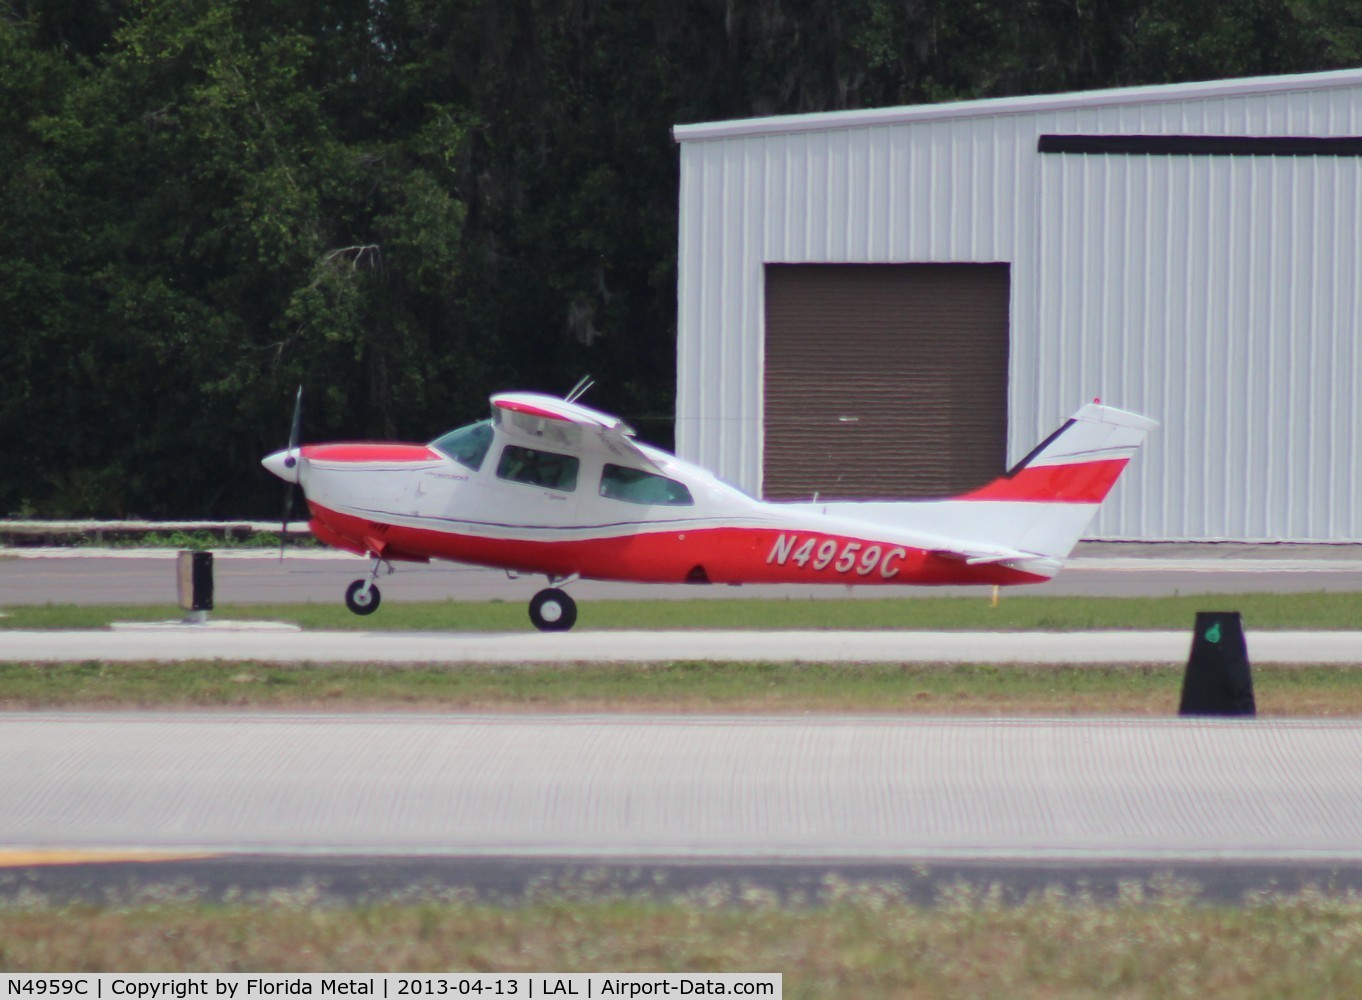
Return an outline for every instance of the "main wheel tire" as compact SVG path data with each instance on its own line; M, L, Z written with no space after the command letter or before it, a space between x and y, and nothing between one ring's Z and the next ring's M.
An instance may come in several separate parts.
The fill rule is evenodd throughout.
M529 616L536 628L542 631L565 631L571 629L576 620L577 612L575 601L565 592L556 588L548 588L537 593L529 604Z
M349 610L357 615L369 615L378 609L381 601L381 594L379 588L371 583L365 590L366 581L362 579L353 582L347 589L345 595L345 603Z

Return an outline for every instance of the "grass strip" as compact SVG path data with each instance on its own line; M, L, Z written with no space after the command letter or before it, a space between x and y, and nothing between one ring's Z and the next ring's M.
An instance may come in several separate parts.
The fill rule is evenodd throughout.
M1294 594L1181 595L1166 597L1053 597L1004 594L997 608L986 597L914 597L847 599L784 599L581 601L577 630L738 629L841 629L1082 631L1095 629L1190 630L1198 610L1240 610L1247 628L1274 630L1356 630L1362 628L1362 592L1318 592ZM308 629L498 632L531 631L525 606L518 602L385 602L374 615L352 615L338 600L333 604L221 605L213 614L220 619L290 621ZM5 608L0 629L101 628L115 621L178 621L184 613L171 606L12 605Z
M1130 996L1362 996L1362 901L1318 892L1252 899L1243 907L1204 906L1177 885L1160 892L1133 885L1108 905L1058 891L1042 892L1015 906L1000 905L994 892L962 886L945 892L934 908L899 903L892 886L848 885L839 899L820 907L777 906L760 894L698 893L682 900L545 900L514 906L439 901L335 907L281 899L267 905L213 905L174 901L126 906L12 907L0 911L0 971L6 972L331 971L417 972L742 971L783 973L785 997Z
M252 662L86 662L67 664L0 662L0 709L93 708L268 708L347 711L364 710L563 712L641 712L783 714L807 712L1009 716L1167 716L1176 712L1182 680L1181 667L1144 665L1048 666L945 664L824 664L676 662L656 664L497 665L292 665ZM1253 671L1259 713L1266 716L1345 717L1362 715L1362 670L1333 666L1263 666Z

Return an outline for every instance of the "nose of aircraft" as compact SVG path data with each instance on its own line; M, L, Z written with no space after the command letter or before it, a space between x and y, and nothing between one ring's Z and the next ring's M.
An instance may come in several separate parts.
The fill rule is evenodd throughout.
M299 474L298 453L297 449L284 449L269 455L261 460L261 464L270 472L286 482L297 483Z

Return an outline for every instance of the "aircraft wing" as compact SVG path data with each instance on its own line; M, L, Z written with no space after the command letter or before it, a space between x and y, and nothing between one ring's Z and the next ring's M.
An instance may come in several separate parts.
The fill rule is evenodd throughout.
M620 418L560 398L538 393L517 392L496 394L490 400L492 407L504 414L504 425L528 437L572 445L583 440L597 443L602 450L633 466L661 472L662 468L633 441L634 430Z

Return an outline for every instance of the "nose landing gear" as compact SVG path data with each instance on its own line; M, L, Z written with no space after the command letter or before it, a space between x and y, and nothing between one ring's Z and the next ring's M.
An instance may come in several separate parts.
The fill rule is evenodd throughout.
M366 615L371 614L378 609L381 599L381 593L378 587L372 583L372 579L360 579L350 584L345 593L345 603L350 611L358 615Z
M369 576L363 579L356 580L350 584L345 593L345 602L348 609L356 615L369 615L377 610L381 601L381 593L375 582L383 559L375 556ZM388 569L389 576L394 571L390 563Z

